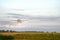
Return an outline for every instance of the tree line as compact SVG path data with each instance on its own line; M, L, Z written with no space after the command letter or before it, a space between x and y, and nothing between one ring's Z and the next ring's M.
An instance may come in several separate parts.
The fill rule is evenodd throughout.
M9 30L0 30L0 32L15 32L17 31Z

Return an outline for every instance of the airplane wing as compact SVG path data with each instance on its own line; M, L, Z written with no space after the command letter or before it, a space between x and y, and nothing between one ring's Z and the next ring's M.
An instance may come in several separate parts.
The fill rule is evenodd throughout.
M22 20L18 19L16 20L12 20L10 21L17 22L19 22L21 23L28 20Z

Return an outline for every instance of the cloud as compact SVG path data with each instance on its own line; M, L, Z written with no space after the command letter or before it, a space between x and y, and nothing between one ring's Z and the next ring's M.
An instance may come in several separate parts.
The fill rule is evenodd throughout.
M45 31L54 32L52 31L60 32L59 29L60 31L60 26L32 26L34 27L30 27L20 28L16 29L18 28L15 28L16 31Z
M60 26L60 17L44 17L44 16L39 16L39 17L36 17L36 16L27 16L27 15L23 15L23 14L16 14L16 13L6 13L6 15L8 17L4 18L2 17L0 18L0 25L2 29L6 29L6 28L9 29L9 28L13 30L16 30L17 31L18 30L18 31L44 31L45 30L47 31L49 30L50 31L51 30L52 31L53 30L53 31L58 31L59 30L59 26ZM23 23L16 23L16 22L13 22L9 20L14 20L14 19L18 18L17 19L21 17L22 18L26 19L26 17L27 17L27 19L29 19L27 22L23 22ZM17 17L19 17L17 18ZM9 26L9 25L11 25ZM8 16L9 16L9 17ZM58 21L59 20L59 21ZM58 27L57 26L58 26ZM58 29L58 30L57 30Z
M24 11L24 9L13 9L11 10L20 11Z
M0 20L0 28L1 26L4 27L9 27L11 25L15 26L14 25L18 23L15 22L10 21L14 19L15 18L9 18L5 17L7 18L1 17Z
M16 18L27 19L32 20L30 19L35 20L46 21L60 21L60 16L55 17L57 16L50 17L46 16L30 16L21 14L13 13L8 13L6 14L11 15L12 18Z

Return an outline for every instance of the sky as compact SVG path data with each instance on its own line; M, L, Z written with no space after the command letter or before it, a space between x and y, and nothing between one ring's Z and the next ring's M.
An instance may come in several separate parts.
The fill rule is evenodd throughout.
M53 26L60 26L60 0L0 0L0 26L4 25L2 26L7 27L9 28L9 24L11 28L18 28L16 30L19 28L24 28L22 29L27 28L29 29L31 27L32 28L36 26L37 28L41 27L41 25L43 29L47 27L43 27L44 26L52 26L50 28ZM10 20L14 20L20 18L18 19L28 20L26 21L25 21L22 23L11 22ZM55 29L55 32L57 29L59 28ZM16 25L15 26L15 24L16 24ZM37 27L37 26L38 26L39 27ZM35 30L35 29L34 28L34 30Z

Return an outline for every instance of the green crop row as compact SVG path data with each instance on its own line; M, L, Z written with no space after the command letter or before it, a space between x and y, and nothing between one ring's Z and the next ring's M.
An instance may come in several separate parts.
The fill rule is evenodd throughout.
M60 33L43 33L39 34L18 34L10 35L6 35L0 34L0 40L60 40Z

